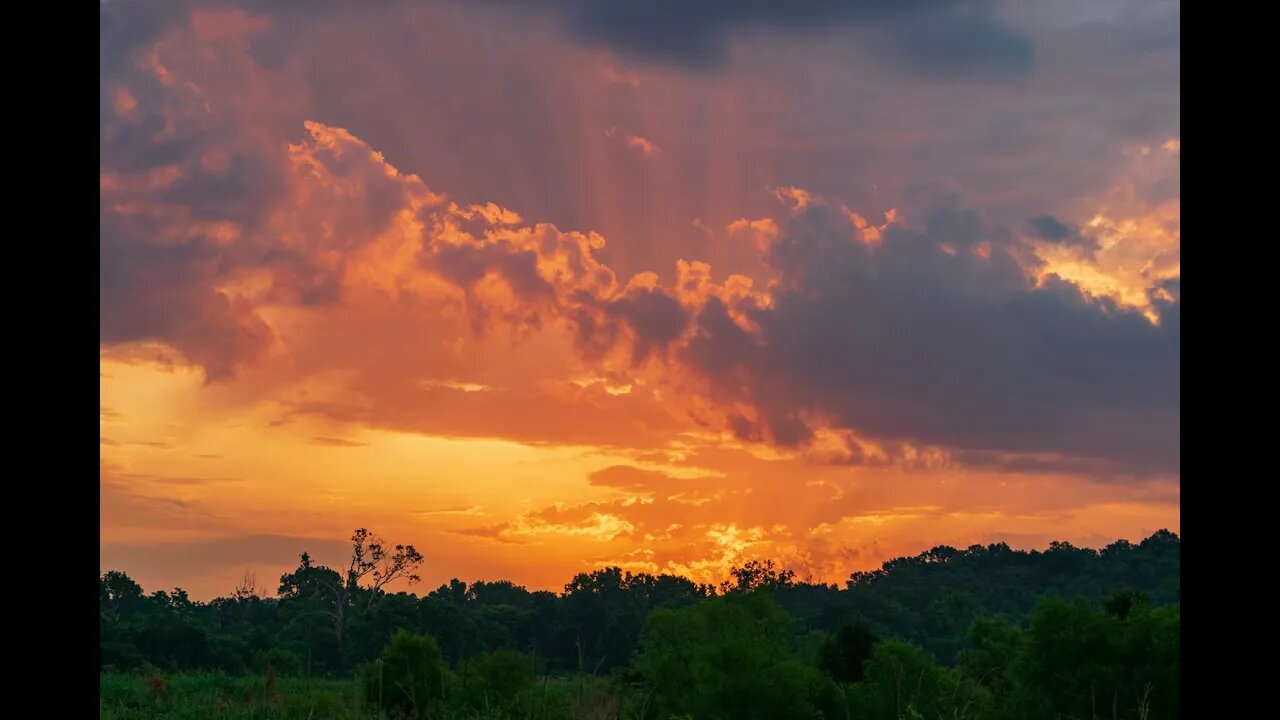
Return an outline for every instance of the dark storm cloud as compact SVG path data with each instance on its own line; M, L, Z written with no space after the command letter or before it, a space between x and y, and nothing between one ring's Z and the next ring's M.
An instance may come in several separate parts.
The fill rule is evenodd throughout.
M723 59L728 32L742 28L768 28L786 31L819 30L846 27L866 27L878 32L870 43L907 68L929 73L1020 72L1030 68L1033 54L1031 42L995 19L990 2L956 0L687 0L490 0L491 5L513 5L547 9L560 13L573 33L586 42L603 45L632 58L695 68L711 68Z
M767 28L779 31L817 31L835 28L868 28L876 33L866 42L906 68L932 74L1021 72L1029 69L1033 55L1032 42L994 17L993 3L985 0L700 0L487 0L484 4L500 10L523 8L554 13L574 36L589 44L602 45L631 58L692 68L712 68L724 58L728 33L738 29ZM147 2L119 0L104 4L100 13L101 57L104 70L128 60L165 26L185 16L191 8L216 7L211 3L183 0L158 5ZM385 0L373 3L350 0L240 0L231 5L252 12L287 18L291 27L312 23L319 17L413 4L410 0ZM252 53L269 68L283 61L287 38L282 42L256 44ZM429 4L471 4L452 0L425 0Z
M748 333L731 320L723 304L712 300L698 314L695 334L682 356L724 393L756 405L761 419L780 443L799 439L795 410L822 413L832 424L877 437L956 448L1101 458L1136 471L1177 471L1179 400L1179 301L1156 301L1163 322L1155 327L1140 313L1103 300L1088 300L1077 287L1052 277L1037 288L1016 263L1005 234L983 228L972 214L951 209L935 214L921 231L892 226L881 245L873 248L851 239L847 222L832 208L817 202L788 221L767 255L784 282L771 307L750 310L760 334ZM953 247L958 241L992 237L989 259ZM748 425L735 419L734 431L749 435Z
M663 289L641 286L630 288L613 299L601 299L583 291L576 291L570 294L569 301L576 306L566 312L575 329L575 342L578 350L586 359L597 360L622 340L621 331L624 327L630 329L632 340L632 363L637 366L652 356L665 359L667 351L682 335L692 319L689 310Z
M683 332L689 320L687 311L676 300L659 290L647 288L638 288L630 291L623 297L613 301L606 306L606 313L609 317L625 321L633 330L636 337L633 355L633 361L638 363L653 353L663 353Z
M812 428L793 412L780 411L774 408L765 408L765 424L769 429L776 444L785 447L792 447L804 444L811 440L814 434Z
M238 130L211 117L197 89L181 84L166 88L155 68L147 66L146 55L165 28L185 18L188 3L158 4L127 1L104 3L101 9L100 165L103 178L100 197L100 341L103 345L151 341L168 342L204 368L210 380L229 377L237 365L260 357L272 339L270 329L247 306L218 291L217 284L236 266L255 261L251 247L226 248L211 233L220 221L233 220L237 228L250 231L265 221L265 212L279 191L280 179L275 165L258 155L225 150ZM216 150L226 159L221 166L201 162ZM119 107L120 97L128 97L132 107Z
M1034 218L1030 221L1031 227L1040 238L1052 241L1061 241L1071 236L1072 232L1070 227L1050 215L1045 215Z
M938 12L918 13L890 25L887 32L878 39L878 43L886 54L904 67L925 75L947 77L974 75L993 76L1015 76L1030 70L1034 60L1034 47L1031 41L978 8L956 8L957 3L947 3L948 7Z
M425 260L444 276L461 287L471 288L492 272L505 279L520 299L529 301L554 298L554 289L539 273L537 267L538 254L531 250L516 250L505 244L478 246L444 246L436 248L428 246L428 250L433 250Z
M118 71L137 59L140 53L148 47L166 26L184 15L188 3L178 1L159 3L136 0L118 0L100 2L100 70L104 75Z
M211 227L198 222L235 218L239 227L251 227L261 222L274 187L267 163L251 158L231 162L229 172L214 174L188 164L185 173L166 188L154 192L145 211L135 211L133 195L104 188L100 213L100 341L105 344L151 341L169 342L206 370L209 380L230 377L236 365L259 357L271 341L271 330L244 304L218 291L217 285L231 269L254 260L252 248L240 246L231 251L210 235ZM139 174L165 169L164 149L148 143L137 145L137 159L154 150L160 155L147 168L130 168ZM104 152L104 172L115 167L109 166Z
M223 260L213 241L198 233L177 244L158 245L145 240L161 231L145 218L125 216L104 209L100 216L100 341L104 344L167 340L204 368L210 380L228 377L238 363L256 358L264 352L273 337L268 326L247 309L214 288Z
M1065 223L1050 215L1042 215L1031 219L1029 224L1033 236L1052 243L1083 248L1091 255L1099 249L1099 244L1096 238L1084 235L1078 228Z
M738 439L749 442L757 442L761 440L759 430L756 425L743 415L734 412L727 417L727 423L730 429Z
M805 413L812 412L871 437L896 438L984 452L1041 453L1105 458L1137 468L1169 470L1177 465L1179 301L1158 302L1163 322L1156 328L1137 312L1086 299L1074 285L1052 281L1034 288L1014 258L1014 240L968 207L944 203L923 218L921 231L892 227L875 250L851 240L848 219L835 207L816 203L792 217L765 259L782 280L771 308L749 310L760 332L746 332L730 316L730 308L714 297L693 312L661 290L633 290L618 298L575 297L565 310L577 324L579 344L592 355L613 344L620 324L632 329L637 361L677 345L685 362L711 379L720 394L755 405L754 420L735 414L729 422L736 436L790 445L807 443L813 432ZM101 342L169 341L218 378L263 352L272 338L265 323L215 288L235 268L271 266L275 282L308 304L338 300L340 267L324 269L308 262L311 250L341 251L382 229L404 201L401 185L358 175L361 156L314 151L331 174L354 179L361 194L350 219L332 207L332 245L296 250L239 242L224 246L185 220L165 226L164 215L115 211L104 195L101 244ZM282 184L279 168L231 142L244 115L183 114L185 85L164 86L139 67L148 38L165 26L156 18L121 8L138 2L103 5L103 87L100 98L103 173L142 175L179 164L178 178L145 196L158 208L181 208L190 220L234 219L252 237ZM1031 57L978 31L1001 27L980 5L930 0L911 2L765 2L640 3L518 0L521 5L560 9L579 32L628 52L691 59L716 57L727 30L750 25L790 28L859 23L894 28L884 36L906 48L916 41L919 61L965 69L964 55L977 47L1004 53L1006 69L1019 67ZM530 251L491 245L478 248L429 248L436 271L466 288L488 274L502 275L520 299L551 303L556 299ZM1032 231L1044 240L1088 245L1078 230L1048 215L1031 220ZM116 107L118 86L137 96L137 109L122 118ZM509 114L457 113L469 129ZM333 96L347 104L353 84L331 80ZM205 151L228 148L225 163L205 167ZM582 269L576 246L567 246L573 267ZM680 341L692 321L695 332L687 346ZM306 227L309 244L326 234ZM453 72L444 63L421 72ZM555 136L537 123L532 134ZM974 253L988 245L989 260Z

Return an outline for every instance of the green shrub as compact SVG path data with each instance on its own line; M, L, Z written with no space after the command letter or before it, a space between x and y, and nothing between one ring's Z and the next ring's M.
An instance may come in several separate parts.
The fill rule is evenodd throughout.
M325 690L318 690L309 694L297 695L286 695L283 708L286 717L293 718L307 718L311 720L342 720L353 716L352 711L345 704L341 695L336 692Z
M721 718L775 720L822 717L818 709L823 682L818 670L795 657L787 644L791 635L790 618L763 592L750 592L718 597L685 609L654 611L646 627L638 667L652 693L653 703L662 715L687 713L701 720L715 720Z
M864 680L847 688L849 716L870 720L896 720L920 717L926 718L981 717L989 703L989 696L984 688L936 663L932 655L917 645L897 640L884 640L875 644L870 660L864 665Z
M443 701L448 672L439 647L434 638L401 630L394 634L378 660L363 667L360 674L360 683L366 704L380 708L393 718L427 718L438 714Z
M504 712L513 710L533 687L536 679L537 661L533 656L509 650L499 650L481 655L467 665L465 682L467 701L472 708L482 711L499 710Z
M265 672L268 667L274 668L278 676L285 677L299 677L303 675L304 661L297 653L278 648L272 648L266 651L260 651L254 654L254 669L258 672Z

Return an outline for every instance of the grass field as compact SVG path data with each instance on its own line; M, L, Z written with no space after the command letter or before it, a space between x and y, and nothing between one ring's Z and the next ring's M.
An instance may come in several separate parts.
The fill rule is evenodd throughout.
M104 672L100 679L100 717L104 720L192 720L212 718L267 720L381 720L387 716L365 706L355 680L279 678L269 690L266 677L236 677L212 673L161 675L136 675ZM634 716L604 682L597 678L547 678L526 698L520 711L502 712L465 707L451 708L446 705L434 714L423 716L451 720L496 720L510 718L533 720L610 720Z

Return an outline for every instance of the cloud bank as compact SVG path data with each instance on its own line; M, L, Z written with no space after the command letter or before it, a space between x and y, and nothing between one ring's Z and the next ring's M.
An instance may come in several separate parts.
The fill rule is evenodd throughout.
M1069 526L1077 538L1176 520L1179 440L1180 213L1178 179L1176 22L1157 8L1131 14L1093 3L1056 11L1054 33L1007 3L698 3L659 13L630 4L565 2L317 4L104 3L102 10L100 307L103 389L104 537L130 558L154 558L139 543L217 541L225 568L260 520L281 537L311 537L318 526L278 510L286 489L309 487L312 499L429 531L461 562L523 564L533 546L556 567L607 561L709 574L753 552L785 555L823 576L931 541L930 527L964 538ZM564 462L575 474L532 491L526 468ZM373 465L387 498L351 480ZM401 518L407 496L416 508L466 508ZM278 462L259 455L256 446L289 448ZM342 538L345 514L320 513ZM422 451L412 438L457 442ZM466 459L436 467L457 446ZM1099 28L1134 41L1104 43Z

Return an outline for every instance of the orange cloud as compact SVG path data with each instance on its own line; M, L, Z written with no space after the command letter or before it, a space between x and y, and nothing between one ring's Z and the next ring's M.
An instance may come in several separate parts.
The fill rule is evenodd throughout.
M592 447L625 454L658 453L700 475L687 480L660 470L619 470L616 464L592 475L587 487L601 497L509 514L494 525L454 527L455 543L483 537L512 546L556 544L562 553L581 542L599 548L598 558L629 556L630 564L713 580L754 553L781 556L815 577L837 581L852 560L869 567L884 557L846 551L850 543L893 550L907 547L911 533L885 536L883 528L941 527L944 519L962 529L977 510L971 492L960 507L941 503L938 485L931 488L928 508L915 511L900 491L881 510L843 463L868 467L902 462L944 483L950 471L946 454L903 447L893 451L810 418L817 430L805 450L760 461L744 448L714 460L708 449L725 444L717 421L699 418L725 402L666 352L689 339L690 319L712 305L726 308L740 333L759 333L756 313L773 300L744 276L715 283L708 263L680 261L670 296L655 273L641 273L622 284L594 255L605 243L597 236L521 224L517 214L494 205L462 207L401 172L347 130L309 121L305 140L288 146L289 189L264 226L292 256L266 264L256 289L243 277L234 296L279 340L275 356L248 368L226 394L261 403L260 417L289 437L342 452L379 448L378 443L317 429L317 423L457 438L499 438L535 445ZM129 515L160 523L164 517L220 505L216 498L131 499ZM989 510L982 521L1003 520L1019 532L1044 518L1025 511ZM730 233L753 231L776 243L783 232L773 220L733 222ZM776 423L748 404L749 422L766 423L763 437L782 442ZM604 372L605 382L565 382L566 368L578 376ZM352 503L351 487L334 486L329 501ZM309 288L334 287L321 303L306 300ZM116 406L115 384L107 383L103 402ZM464 519L470 512L445 513L417 517ZM796 210L815 201L798 190ZM110 524L122 531L131 527L112 515ZM813 479L797 486L794 472ZM263 236L233 242L266 243Z
M1180 198L1174 197L1152 202L1138 196L1134 189L1177 173L1179 141L1171 138L1162 145L1166 153L1131 151L1126 154L1126 164L1112 188L1100 198L1080 207L1089 214L1079 219L1080 230L1096 243L1097 251L1088 254L1078 247L1037 243L1035 251L1044 264L1037 273L1041 279L1051 274L1069 280L1095 296L1108 298L1122 305L1142 310L1153 321L1157 321L1156 302L1170 298L1164 284L1180 279Z
M627 133L621 131L616 127L612 127L604 133L607 137L614 138L616 137L622 139L628 147L637 150L647 157L655 157L661 152L655 143L641 136Z
M679 249L657 272L622 273L621 251L592 229L564 230L518 193L455 193L453 176L437 167L404 162L377 126L323 119L296 57L267 67L251 50L278 24L237 11L193 13L139 50L135 78L107 86L102 168L101 513L104 566L122 563L147 584L173 584L164 553L191 553L204 563L191 588L199 597L230 589L248 560L274 572L310 543L340 555L340 539L358 524L436 550L426 579L489 576L556 588L573 572L606 562L718 581L730 563L772 556L815 578L836 581L896 554L1004 535L1083 542L1178 525L1178 477L1165 472L1136 477L1070 415L1058 427L1020 426L1011 447L990 447L991 421L969 407L1005 407L989 376L1017 383L1048 424L1064 397L1013 356L993 371L981 349L1044 350L986 307L1016 307L1029 282L1016 261L1025 241L956 231L944 239L954 254L890 210L881 222L797 187L780 187L757 207L739 207L726 187L748 185L746 169L718 160L704 182L708 208L689 235L762 266L729 265L644 226L636 229ZM1151 288L1178 275L1178 205L1114 196L1093 199L1083 227L1100 241L1094 258L1033 246L1045 268L1070 284L1047 280L1036 300L1080 318L1072 287L1159 313ZM605 136L648 157L661 152L649 139L617 130L608 114L584 102L593 117L577 131L602 148ZM725 111L726 128L707 155L728 158L746 135L742 117ZM1130 431L1129 406L1106 406L1089 421L1116 437ZM1034 358L1036 367L1061 359L1064 376L1107 355ZM603 80L642 91L638 76L605 69ZM1064 448L1017 445L1027 436L1062 438ZM268 529L271 560L245 546ZM955 326L971 333L953 344L934 339ZM660 163L640 163L648 172L682 160L673 149ZM666 144L672 126L639 124ZM739 100L727 93L713 97L717 113ZM1150 411L1153 437L1164 429L1158 408ZM608 206L608 196L589 194L581 203ZM963 431L934 420L960 417Z
M127 118L137 109L138 105L137 101L127 88L121 88L116 92L114 107L117 113Z
M796 187L784 186L775 189L775 194L778 199L794 211L802 211L809 206L814 197L807 191Z
M874 225L861 215L842 204L841 209L848 218L864 243L869 244L875 244L881 242L883 238L883 232L896 218L896 209L890 209L884 213L884 223L880 225Z

